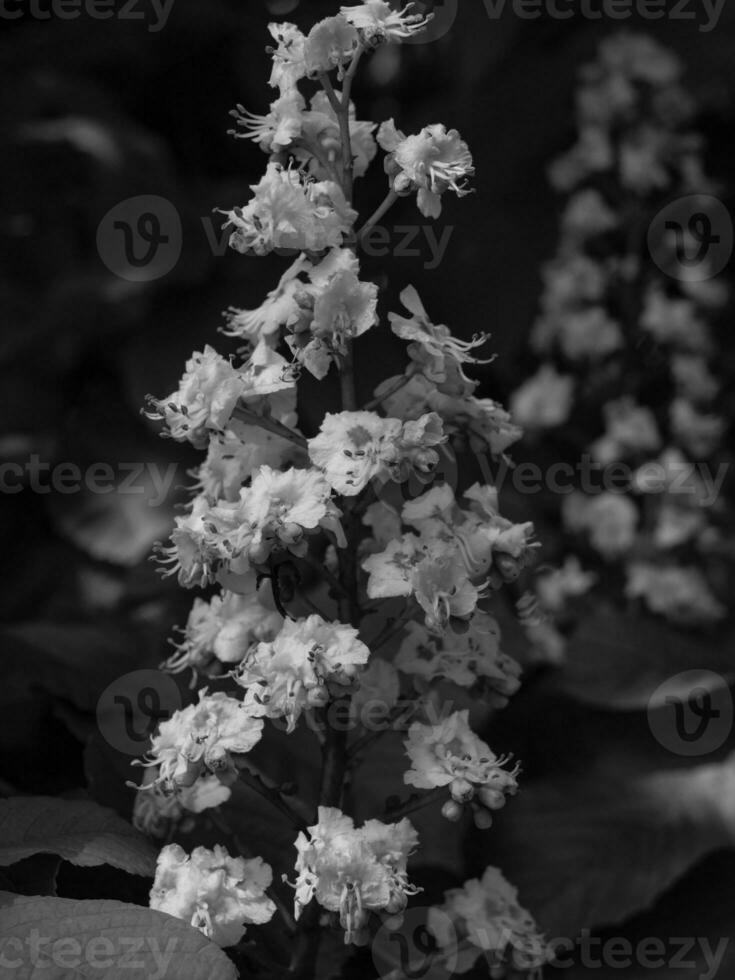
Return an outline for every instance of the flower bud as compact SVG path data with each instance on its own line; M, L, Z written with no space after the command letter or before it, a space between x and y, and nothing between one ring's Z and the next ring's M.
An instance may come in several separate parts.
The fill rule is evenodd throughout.
M460 820L463 812L463 807L453 800L449 800L442 807L441 813L444 818L452 822L456 822Z

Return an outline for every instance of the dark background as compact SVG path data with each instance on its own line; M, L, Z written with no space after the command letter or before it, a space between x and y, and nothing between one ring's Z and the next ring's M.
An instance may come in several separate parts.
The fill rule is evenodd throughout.
M252 260L210 244L206 228L220 241L221 219L211 209L244 203L265 162L257 147L227 135L235 102L262 113L274 95L268 86L267 21L289 17L304 27L337 10L337 3L242 0L175 0L165 28L152 33L153 13L140 1L146 19L96 21L83 13L76 19L0 18L2 157L3 328L0 334L0 463L37 456L48 463L178 463L180 485L197 457L157 437L156 427L138 414L148 391L160 396L173 389L191 350L210 342L224 353L233 348L216 333L226 306L257 307L284 267L283 259ZM461 200L447 197L435 233L452 226L449 248L437 270L426 270L432 254L420 235L421 256L363 260L363 275L384 285L387 305L408 282L415 283L435 321L448 323L462 337L489 330L498 359L484 371L484 394L503 400L523 377L525 342L535 314L542 261L554 252L559 204L546 183L545 168L574 138L572 103L575 74L608 30L641 28L678 51L686 63L688 84L703 106L700 122L708 140L708 169L724 180L731 179L735 106L735 7L729 3L712 33L701 33L697 21L521 20L510 11L493 21L480 0L464 0L449 31L434 42L382 50L358 77L354 92L359 119L394 119L408 133L437 120L459 129L476 159L475 195ZM0 497L0 604L5 679L0 704L6 735L0 761L7 786L34 793L69 792L94 763L80 758L79 741L91 732L88 705L64 690L68 670L90 677L90 690L121 673L134 647L137 665L156 665L173 622L183 622L192 596L161 580L146 559L154 540L165 537L175 500L150 508L147 495L46 494L30 487ZM115 275L99 257L96 229L107 212L121 201L142 194L160 195L172 202L182 221L181 256L173 269L160 278L134 283ZM733 905L724 882L733 865L717 859L668 896L650 928L656 936L668 921L693 924L714 892ZM370 337L370 356L358 357L359 383L365 398L379 379L403 369L399 344ZM590 726L552 704L544 763L588 737ZM357 186L356 206L366 217L386 192L379 162ZM331 383L305 385L301 406L306 430L316 411L337 403ZM425 223L409 198L392 210L386 225ZM630 723L594 720L597 741L625 739ZM513 717L521 729L531 715L533 693ZM583 773L587 753L572 767Z

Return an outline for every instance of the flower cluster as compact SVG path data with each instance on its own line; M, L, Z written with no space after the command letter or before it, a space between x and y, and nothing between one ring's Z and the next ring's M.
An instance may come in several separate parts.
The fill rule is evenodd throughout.
M476 612L465 632L457 634L448 628L443 634L431 633L425 625L412 621L407 624L407 632L395 660L395 667L412 678L415 684L446 680L460 687L475 689L486 702L502 708L520 686L521 667L514 659L500 650L500 629L496 620L487 613Z
M456 973L468 973L482 954L487 963L491 976L503 977L509 969L540 978L542 967L553 959L553 952L539 932L533 917L518 903L517 890L510 885L496 867L487 867L481 880L473 879L466 882L462 888L453 889L445 893L445 904L429 911L427 927L442 950L455 954Z
M492 488L476 484L464 493L470 507L461 509L450 486L442 484L403 506L399 520L415 529L391 540L383 550L369 555L361 564L368 573L367 593L370 598L412 596L423 611L428 629L442 634L450 625L469 621L477 609L478 603L488 592L516 579L532 559L536 544L533 540L533 526L530 522L515 524L502 517L497 510L497 498Z
M701 141L692 124L696 107L681 83L682 66L677 57L646 36L619 34L602 42L595 62L583 68L577 100L578 143L550 169L555 189L568 193L557 254L545 269L541 312L531 339L541 362L535 375L518 389L510 402L514 415L532 435L544 432L545 448L556 439L561 457L572 449L598 473L619 473L614 485L583 486L563 499L560 510L566 536L561 562L574 555L595 569L586 583L621 581L618 599L632 601L678 625L709 627L727 614L720 590L722 544L731 521L726 505L703 492L700 471L716 480L728 427L717 360L717 317L729 294L704 255L696 270L677 265L681 247L675 222L668 222L659 239L646 239L645 228L671 200L714 188L705 176ZM564 604L551 607L542 593L539 600L553 620L564 614ZM682 243L695 254L696 241ZM708 198L698 198L705 213Z
M297 837L295 844L297 850L295 911L296 919L313 898L326 910L339 913L339 920L345 934L345 943L364 944L367 940L367 925L370 913L382 911L392 914L403 912L409 896L417 894L419 890L409 882L406 870L407 859L417 845L418 834L406 818L395 824L385 824L378 820L370 820L357 829L352 819L336 808L319 807L318 822Z
M144 765L157 768L156 780L147 784L145 792L157 786L170 796L196 786L195 805L187 808L196 812L209 806L216 806L229 796L222 793L207 776L213 776L227 788L237 779L238 771L236 757L247 754L261 739L264 724L261 718L255 716L244 703L221 692L210 694L205 689L200 691L198 702L177 711L167 720L160 722L157 733L151 738L151 747Z
M261 642L250 650L235 672L237 682L249 692L245 702L251 711L272 718L286 717L289 732L294 731L298 718L304 709L324 706L329 700L330 688L348 686L355 678L359 668L367 663L370 651L358 638L356 628L340 623L328 623L315 613L303 620L287 620L273 642Z
M480 382L469 374L493 358L478 356L488 337L480 330L463 339L431 318L413 285L400 292L400 311L382 311L378 284L362 280L356 243L399 198L415 194L419 213L439 218L446 192L463 197L474 171L471 153L457 131L435 122L408 136L393 124L360 120L350 92L359 61L377 47L410 39L432 19L379 0L366 0L320 21L305 33L291 23L270 25L274 100L263 115L236 107L234 136L254 141L267 156L265 171L245 205L224 211L230 246L241 255L288 254L288 264L259 306L228 308L222 333L240 346L229 359L209 347L191 357L176 393L152 401L149 416L164 423L164 433L203 452L188 500L159 556L183 587L201 589L163 667L220 686L162 721L152 737L134 807L135 825L158 839L195 831L201 812L239 848L250 830L230 824L246 810L226 805L239 778L294 827L296 932L290 971L305 976L318 957L319 926L338 919L347 945L367 942L371 913L399 916L418 889L409 879L408 862L418 845L418 834L404 814L446 795L444 816L457 820L466 805L482 829L515 789L517 774L470 729L466 709L434 724L429 709L438 706L444 684L490 711L504 706L520 685L521 665L500 649L500 629L490 607L495 593L524 574L537 550L532 523L502 517L495 487L477 483L456 493L438 478L442 462L467 449L502 456L523 433L500 403L477 394ZM162 850L150 905L190 922L222 947L240 942L245 924L269 921L276 905L264 895L272 874L260 859L231 858L224 848L196 848L189 858L177 845ZM376 706L387 729L404 695L412 720L406 746L411 763L404 782L420 792L389 807L394 823L369 818L358 828L347 811L353 776L375 734L366 718ZM406 343L406 369L364 394L357 381L363 347L382 326ZM353 181L364 175L381 149L388 180L386 199L358 231ZM271 747L303 737L319 743L285 774L264 771ZM308 371L310 385L339 378L341 403L315 417L320 401L297 387ZM310 902L329 915L300 917ZM394 618L386 599L404 607ZM279 906L290 930L294 925L282 902Z
M283 625L283 617L273 606L268 583L263 583L258 592L244 595L228 592L213 596L209 602L199 598L195 599L180 641L174 644L176 652L166 663L166 668L174 673L188 669L211 676L219 675L228 668L241 662L252 645L274 639Z
M181 584L188 587L215 582L234 591L247 592L252 591L256 567L265 565L272 554L281 551L297 555L306 553L307 535L321 529L330 531L339 542L343 539L340 521L341 512L333 502L331 488L318 470L292 468L279 472L264 464L258 469L249 486L243 487L236 501L221 500L213 502L203 495L196 496L187 514L177 518L171 546L163 550L170 568L169 574L177 573Z
M293 249L318 252L326 248L339 245L348 233L357 215L349 206L340 185L331 180L317 181L305 176L298 169L286 168L276 162L271 162L259 183L252 186L253 196L249 204L224 212L228 218L225 227L232 227L229 243L235 251L262 256L279 249Z
M179 845L171 844L163 848L158 857L155 879L150 895L150 907L188 922L221 947L235 946L246 932L246 925L267 923L275 912L275 905L264 892L272 883L272 869L259 858L247 859L230 856L226 849L217 844L212 850L199 846L188 856Z
M518 789L516 778L520 770L517 765L512 771L502 768L508 760L495 755L490 749L469 727L468 709L453 714L438 725L426 725L416 722L410 727L405 745L412 766L404 775L405 783L421 789L449 787L451 799L445 803L442 812L447 819L458 820L462 813L462 807L471 802L477 827L486 830L491 824L490 811L500 809L505 805L506 795L514 795Z

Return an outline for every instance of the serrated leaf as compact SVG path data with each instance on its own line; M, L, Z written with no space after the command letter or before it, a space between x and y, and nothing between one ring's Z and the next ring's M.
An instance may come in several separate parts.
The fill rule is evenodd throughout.
M90 801L66 800L49 797L18 797L0 801L0 866L8 866L34 854L54 854L76 865L88 867L106 864L141 876L154 876L156 860L156 850L145 837L113 812Z
M732 801L735 788L735 764L730 759L723 763L673 771L651 773L639 779L617 780L605 770L587 774L584 778L527 786L498 817L488 842L492 852L488 863L496 863L519 890L520 899L550 936L576 938L582 929L614 925L645 909L706 854L732 843Z
M672 629L661 621L647 616L601 613L583 622L569 642L566 662L557 676L556 685L566 694L582 701L620 710L635 710L647 707L652 696L661 685L680 673L697 670L702 671L702 686L710 689L712 673L721 675L723 684L735 677L732 656L732 636L719 633L705 637Z
M236 968L222 951L197 930L182 921L160 912L115 901L81 901L68 899L18 896L0 891L0 937L6 966L11 965L13 980L68 980L69 976L107 980L130 980L131 976L178 980L237 980ZM33 963L34 935L40 954Z

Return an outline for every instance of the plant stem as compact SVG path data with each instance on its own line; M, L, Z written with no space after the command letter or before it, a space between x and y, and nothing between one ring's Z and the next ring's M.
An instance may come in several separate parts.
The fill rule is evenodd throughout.
M383 401L395 394L409 383L413 376L411 375L402 375L394 386L381 395L371 400L363 406L363 411L372 411L381 405Z
M243 783L267 800L286 817L297 830L302 830L306 825L305 821L290 805L286 803L277 787L270 784L258 771L252 771L252 766L240 770L240 777Z
M356 237L356 242L359 246L369 232L398 199L399 195L392 188L386 196L382 203L358 231Z
M411 798L403 804L396 808L386 812L383 819L390 822L396 822L407 815L434 803L447 796L447 787L439 787L421 796Z

